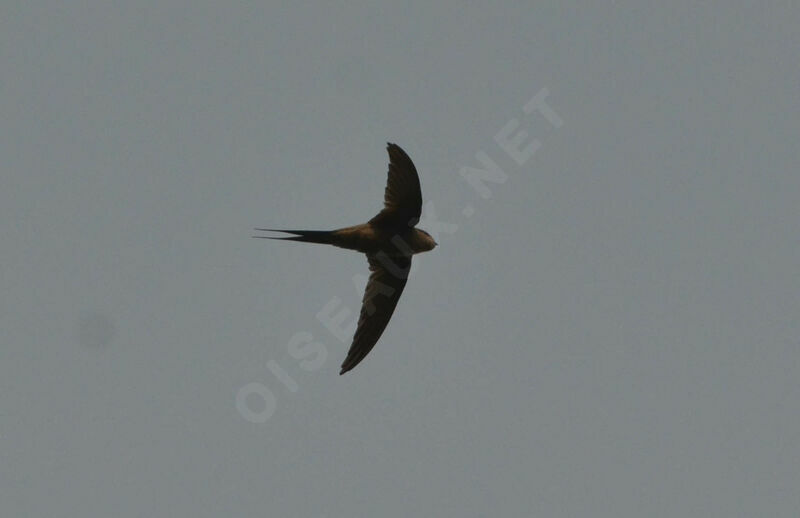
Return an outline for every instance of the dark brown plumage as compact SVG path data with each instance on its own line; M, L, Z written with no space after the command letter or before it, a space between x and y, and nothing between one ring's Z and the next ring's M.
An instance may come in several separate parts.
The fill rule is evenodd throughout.
M384 195L384 208L367 223L330 231L255 229L261 231L273 231L294 234L293 236L280 238L261 236L254 237L326 244L358 251L367 255L371 274L364 294L359 320L352 344L339 374L347 372L360 363L376 344L389 322L405 286L410 268L412 255L433 249L437 244L427 232L414 228L420 217L422 205L420 182L415 166L406 153L396 144L388 143L389 164L387 183Z

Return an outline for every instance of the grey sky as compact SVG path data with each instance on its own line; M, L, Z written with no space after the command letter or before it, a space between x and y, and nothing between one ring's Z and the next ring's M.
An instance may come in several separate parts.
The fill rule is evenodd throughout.
M467 2L268 6L255 2L89 2L15 2L0 9L0 291L0 515L89 517L344 516L530 516L553 517L795 516L800 504L800 275L800 145L800 8L793 2L571 2L555 7ZM420 172L424 200L448 227L435 251L419 256L395 315L375 349L351 374L337 375L348 348L316 316L332 299L356 313L368 264L360 255L332 248L250 239L252 226L327 229L363 222L379 210L386 177L386 140L406 149ZM251 423L237 410L236 395L244 386L266 387L276 404L265 423ZM513 119L540 147L521 165L501 149L494 136ZM479 165L483 152L508 175L485 200L458 172ZM287 348L293 337L310 337L328 354L303 365ZM555 127L539 112L526 114L522 106L542 90L564 125ZM251 395L248 408L264 410L264 402Z

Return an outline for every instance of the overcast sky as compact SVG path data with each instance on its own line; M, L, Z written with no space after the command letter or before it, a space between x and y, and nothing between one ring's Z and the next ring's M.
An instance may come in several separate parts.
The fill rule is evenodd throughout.
M294 3L85 0L5 3L0 12L0 512L10 517L490 517L595 517L795 516L800 506L800 140L800 9L796 2L591 1L487 6L477 2ZM364 222L381 209L389 140L403 146L418 167L426 206L421 227L433 233L441 246L419 257L395 315L375 349L355 370L339 377L368 270L364 256L337 248L251 239L252 227L328 229Z

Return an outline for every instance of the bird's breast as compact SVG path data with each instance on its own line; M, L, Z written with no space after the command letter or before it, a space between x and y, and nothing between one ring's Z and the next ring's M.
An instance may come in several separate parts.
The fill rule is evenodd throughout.
M421 245L416 229L410 228L401 231L388 227L379 227L366 224L335 230L332 235L332 244L340 247L359 251L368 254L372 254L382 251L391 256L408 256L423 250L419 249Z

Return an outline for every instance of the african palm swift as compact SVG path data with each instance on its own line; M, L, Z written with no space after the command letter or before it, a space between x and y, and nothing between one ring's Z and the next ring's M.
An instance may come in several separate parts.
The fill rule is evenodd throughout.
M427 232L414 228L420 218L422 202L420 183L414 164L406 153L396 144L387 143L389 157L388 178L384 196L384 208L374 217L366 223L331 231L299 230L255 229L259 231L283 232L295 236L278 238L263 236L253 237L326 244L357 251L366 254L371 273L364 293L360 315L352 344L341 367L340 374L344 374L359 364L375 345L389 322L407 281L412 255L432 250L437 244Z

